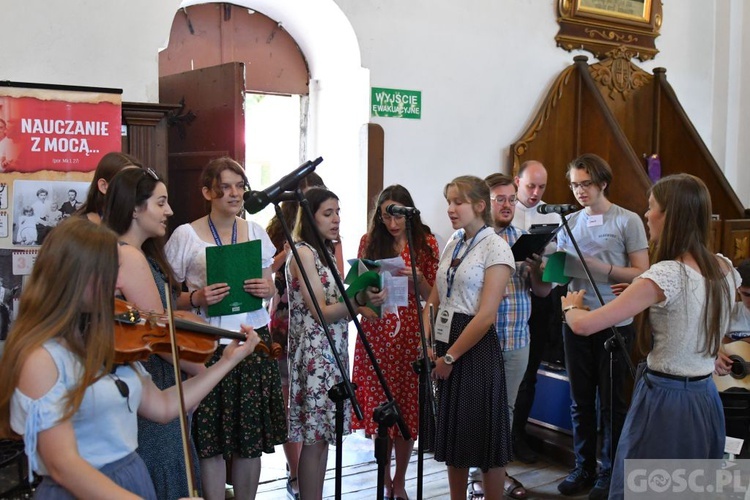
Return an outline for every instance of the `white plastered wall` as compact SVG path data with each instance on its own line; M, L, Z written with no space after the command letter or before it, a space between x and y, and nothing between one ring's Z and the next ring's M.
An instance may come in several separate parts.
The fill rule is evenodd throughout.
M580 52L568 53L556 47L556 0L471 0L464 2L437 0L245 0L238 2L278 20L297 41L309 62L312 75L310 157L324 156L321 174L342 199L348 256L364 229L365 173L360 127L368 121L369 86L422 90L422 120L372 118L385 129L385 184L400 182L410 189L427 222L444 238L450 233L442 198L442 186L457 174L472 173L481 176L506 168L507 149L529 122L553 79ZM165 45L179 0L71 0L64 2L28 0L3 4L4 29L0 31L0 79L8 80L123 88L124 101L158 101L158 49ZM647 70L663 65L677 96L745 205L750 204L750 174L745 164L750 148L750 115L747 101L748 35L742 29L750 13L741 0L663 0L664 20L656 60L642 65Z

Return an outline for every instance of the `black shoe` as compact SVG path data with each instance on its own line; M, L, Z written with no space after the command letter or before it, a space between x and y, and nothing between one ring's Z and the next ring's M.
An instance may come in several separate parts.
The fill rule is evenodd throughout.
M607 472L602 472L598 475L594 486L591 490L589 494L589 500L607 500L609 492L610 486L610 471L605 471Z
M567 496L576 495L592 487L596 480L596 474L592 471L588 471L577 466L558 486L558 491L562 494Z
M513 452L514 458L523 462L527 464L531 464L535 463L538 459L537 453L532 450L526 442L525 439L519 437L513 440Z

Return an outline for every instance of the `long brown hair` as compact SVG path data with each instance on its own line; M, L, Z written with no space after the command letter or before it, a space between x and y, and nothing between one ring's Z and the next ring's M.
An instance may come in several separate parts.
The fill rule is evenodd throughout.
M286 240L282 225L277 215L274 215L266 227L266 232L276 248L277 254L283 251ZM281 210L284 221L289 229L292 230L294 226L299 205L297 201L286 201L281 203ZM313 171L299 181L298 188L304 192L308 189L314 187L320 187L325 188L322 178Z
M704 334L702 352L711 356L717 355L733 296L725 278L727 270L723 269L716 257L710 250L710 234L712 205L709 191L701 179L688 174L675 174L663 178L651 187L650 193L658 204L665 216L663 229L651 253L651 264L667 260L679 260L687 254L693 257L704 278L706 305L703 309L702 318ZM651 340L651 331L648 321L648 309L642 317L645 328L641 328L637 345L638 353L644 356L650 350Z
M96 169L88 191L86 201L82 204L77 213L81 215L92 213L102 214L104 209L105 194L101 193L98 186L98 181L102 179L108 182L119 172L127 167L137 167L142 168L142 164L134 157L125 153L119 152L111 152L104 155L99 162Z
M53 338L59 338L80 361L83 372L78 382L67 395L65 413L61 420L66 420L78 410L87 388L112 368L114 353L114 293L118 269L117 235L109 229L93 223L84 218L72 217L62 222L50 232L40 249L30 277L22 292L18 316L10 332L0 363L0 436L11 436L10 420L10 403L24 365L31 353ZM87 306L84 302L86 297L91 301Z
M405 206L414 207L414 202L408 190L402 186L397 184L386 187L377 197L374 209L370 215L368 223L367 243L362 257L370 259L379 259L396 257L398 252L394 244L394 239L382 219L381 206L385 201L390 200L397 202ZM427 237L431 232L430 228L422 222L420 214L415 214L412 218L414 249L415 255L422 253L432 254L432 249L428 243Z
M327 250L333 258L335 252L332 240L324 240L324 244L325 248L321 248L318 243L318 239L316 233L320 234L318 228L314 225L309 223L301 208L298 211L293 233L294 241L307 243L317 251L322 261L326 262L322 252ZM321 205L326 201L330 199L340 199L332 192L323 188L314 187L308 190L305 194L305 198L313 215L317 212Z
M125 169L114 176L110 182L105 201L103 217L103 222L120 236L124 235L130 228L133 222L133 217L136 207L145 208L154 191L159 183L166 184L153 169ZM165 241L164 237L150 237L142 244L141 249L146 256L154 260L172 285L176 293L179 292L179 286L164 251Z

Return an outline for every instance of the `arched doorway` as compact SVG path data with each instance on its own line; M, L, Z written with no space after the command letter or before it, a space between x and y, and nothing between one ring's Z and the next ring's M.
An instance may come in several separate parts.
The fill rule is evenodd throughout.
M182 39L195 41L201 38L225 54L240 53L250 56L239 58L245 65L246 82L250 83L249 89L271 94L303 95L300 124L305 136L299 150L300 160L321 156L325 159L316 171L325 179L327 186L340 196L345 213L343 237L346 256L355 254L358 238L366 229L367 169L367 135L360 132L369 119L369 71L361 67L358 42L350 24L333 0L317 0L278 2L264 0L244 1L232 5L190 1L183 2L174 19L169 44L173 45L177 31ZM190 20L201 9L215 13L214 25L201 33ZM258 27L257 31L247 30L229 37L222 37L219 24L247 23ZM197 69L204 62L197 61L199 52L183 50L179 70ZM160 59L179 52L168 48L161 54ZM277 64L276 59L288 58L288 64ZM307 72L307 81L302 84L302 72ZM220 63L215 56L205 62ZM288 170L296 167L296 163L288 166ZM266 187L262 181L258 187Z

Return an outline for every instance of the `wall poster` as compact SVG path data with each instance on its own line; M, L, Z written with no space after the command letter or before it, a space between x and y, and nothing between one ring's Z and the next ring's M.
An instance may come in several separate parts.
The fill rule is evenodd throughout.
M24 277L29 275L39 248L49 231L65 218L71 216L85 199L93 172L102 156L109 152L121 150L121 90L0 81L0 343L6 339L10 321L14 318Z

